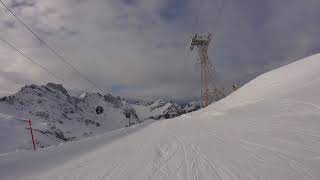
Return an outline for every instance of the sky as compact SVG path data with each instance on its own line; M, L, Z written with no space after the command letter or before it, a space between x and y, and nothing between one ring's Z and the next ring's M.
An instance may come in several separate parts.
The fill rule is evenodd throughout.
M53 0L3 0L3 2L50 46L77 68L84 75L105 91L118 95L139 98L160 98L180 101L195 99L200 95L200 68L197 62L197 52L189 50L189 45L192 34L197 33L213 33L213 41L209 49L209 59L215 71L213 75L222 87L230 89L234 83L242 85L260 74L303 58L320 52L320 10L320 0L314 0L204 0ZM0 36L60 78L56 79L20 55L5 44L0 41L0 96L11 94L17 91L26 84L44 84L50 82L61 83L69 89L85 91L98 91L69 66L62 62L47 49L8 12L4 7L0 5Z

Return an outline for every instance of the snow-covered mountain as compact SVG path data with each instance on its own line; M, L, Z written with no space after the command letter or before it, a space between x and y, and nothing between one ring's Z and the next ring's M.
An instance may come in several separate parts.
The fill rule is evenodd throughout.
M176 117L182 115L184 112L182 108L178 104L171 102L167 102L162 100L158 100L150 103L140 103L131 105L133 106L133 107L136 111L139 117L143 120L152 119L156 120L163 119L167 119Z
M205 108L170 120L155 121L151 124L146 122L130 128L122 129L89 139L83 140L76 143L68 143L57 147L44 149L35 152L29 151L5 154L0 156L0 172L2 180L21 179L25 180L44 179L48 180L91 179L137 180L146 179L160 180L167 179L173 180L198 179L208 180L223 179L261 179L320 180L320 98L319 94L320 84L320 54L318 54L264 74L256 78L224 99Z
M180 115L198 110L202 107L200 101L192 101L188 103L180 104L175 103L171 101L159 100L155 100L157 101L140 101L136 103L132 104L132 106L136 111L138 115L141 120L153 119L155 120L164 119L168 119L180 116Z
M35 133L37 145L39 147L45 147L51 145L56 145L64 141L77 140L86 137L91 136L127 126L129 122L124 113L131 113L131 124L141 123L134 109L128 104L123 104L121 98L114 97L110 94L104 96L98 93L85 93L78 97L74 97L69 95L67 90L61 85L52 83L43 86L31 85L23 87L18 93L0 99L0 126L1 142L0 153L7 152L18 149L28 149L32 147L28 129L28 124L26 120L31 119L33 123L33 129ZM96 114L96 106L102 106L105 111L101 114Z
M23 87L20 91L13 95L4 97L0 99L0 132L2 139L6 139L0 148L0 153L8 152L20 149L32 149L27 120L31 119L33 123L33 129L36 139L37 147L46 147L52 145L57 145L65 141L71 141L107 132L113 130L129 126L129 121L124 114L131 114L130 124L136 124L151 119L155 120L173 118L192 111L199 109L198 103L193 102L182 106L175 103L161 100L153 101L141 101L133 103L121 97L116 97L110 94L104 95L97 93L70 93L60 84L49 83L42 86L34 85L30 85ZM104 111L102 114L97 114L95 109L99 106L103 107ZM76 97L71 95L77 95Z
M181 107L184 113L187 113L195 111L200 109L201 107L201 102L199 101L192 101L188 103L186 103L181 105Z

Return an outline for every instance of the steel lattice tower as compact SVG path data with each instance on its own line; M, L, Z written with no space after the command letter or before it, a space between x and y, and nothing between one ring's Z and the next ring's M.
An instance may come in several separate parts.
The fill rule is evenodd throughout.
M210 44L212 38L212 34L207 35L201 35L195 34L192 38L190 48L191 52L195 47L197 47L199 55L199 60L201 68L201 103L202 107L208 106L210 103L220 97L224 97L224 93L223 93L216 88L211 86L215 86L214 85L211 79L209 58L208 57L208 48Z

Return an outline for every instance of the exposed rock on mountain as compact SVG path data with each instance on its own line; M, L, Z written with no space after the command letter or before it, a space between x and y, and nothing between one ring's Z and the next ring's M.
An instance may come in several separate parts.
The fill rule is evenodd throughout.
M38 146L43 147L59 144L60 142L74 140L93 135L128 126L129 121L124 114L131 113L131 124L141 123L138 116L133 108L128 104L123 104L120 97L114 97L110 94L104 96L98 93L86 93L80 98L70 96L65 88L60 84L49 83L43 86L31 85L23 87L20 91L13 95L4 97L0 99L0 105L6 107L4 109L10 109L10 112L1 112L4 118L0 119L8 123L18 123L17 126L11 128L18 127L19 131L24 132L20 137L15 137L16 139L23 138L25 143L13 143L10 148L5 150L0 148L0 153L16 149L22 147L30 148L30 140L28 136L28 124L24 121L30 118L33 122L33 128L36 134L36 139ZM97 106L103 107L104 111L102 114L97 114L95 110ZM1 131L12 131L8 125L4 130L1 125Z

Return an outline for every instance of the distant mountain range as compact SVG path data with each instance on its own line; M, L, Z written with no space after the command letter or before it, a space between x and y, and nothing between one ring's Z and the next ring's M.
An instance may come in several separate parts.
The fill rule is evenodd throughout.
M71 96L65 88L60 84L49 83L45 85L40 86L36 85L30 85L22 87L20 91L12 95L0 98L0 135L4 137L4 142L1 142L0 153L4 153L20 149L32 149L27 120L31 118L33 125L33 130L35 134L37 147L45 147L53 145L57 145L63 142L72 141L129 126L129 119L125 116L130 113L130 121L132 125L152 119L154 120L174 118L188 112L194 111L200 109L200 104L195 102L179 105L173 102L169 102L162 100L150 101L146 102L142 101L133 102L121 97L116 97L110 94L104 95L97 93L82 93L79 97ZM103 113L97 114L96 109L100 105L103 109Z

